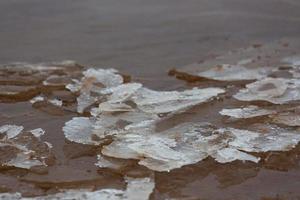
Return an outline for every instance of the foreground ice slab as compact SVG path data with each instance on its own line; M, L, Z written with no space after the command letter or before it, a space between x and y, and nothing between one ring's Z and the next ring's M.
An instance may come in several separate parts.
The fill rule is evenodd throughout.
M40 136L44 134L44 131L41 129L37 129L25 132L22 126L9 125L5 125L0 127L0 132L1 136L0 143L1 154L0 159L0 164L3 166L11 166L19 168L29 169L35 166L47 166L47 160L51 153L51 146L49 146L49 143L45 143L40 141Z
M157 132L147 126L143 127L132 127L128 129L126 133L120 135L109 145L103 148L102 153L107 156L126 159L135 159L139 160L139 164L143 165L154 171L167 171L187 165L196 163L204 159L209 156L213 157L218 162L222 163L231 162L235 160L241 160L246 161L257 162L261 159L247 153L255 152L282 151L286 151L295 147L300 140L300 135L296 132L283 129L273 125L265 125L259 124L252 128L256 131L252 131L232 128L223 128L219 129L208 124L201 124L185 123L168 130L161 132Z
M238 93L234 95L234 99L235 98L242 101L266 101L270 102L274 104L283 104L288 103L292 101L295 101L300 100L300 80L296 79L271 78L265 78L265 79L257 81L253 83L248 84L245 89L241 89Z
M14 194L6 193L0 193L0 199L21 200L79 200L148 200L155 186L152 178L132 178L126 177L127 186L126 190L109 189L105 189L93 191L85 190L69 190L59 193L51 195L46 196L34 197L22 197L22 195L18 193Z

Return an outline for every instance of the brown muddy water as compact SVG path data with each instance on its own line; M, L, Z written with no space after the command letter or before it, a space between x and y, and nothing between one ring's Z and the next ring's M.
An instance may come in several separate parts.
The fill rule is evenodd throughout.
M181 90L196 87L218 87L225 88L232 84L229 94L197 106L183 113L174 116L160 124L160 129L166 129L182 122L210 122L219 126L234 126L238 128L247 128L249 124L264 121L265 117L252 120L242 120L237 123L230 121L217 113L223 108L251 104L238 101L229 96L250 82L242 81L237 83L200 80L185 73L195 70L195 65L187 65L196 62L196 68L207 60L215 65L214 58L219 55L227 55L229 51L237 52L250 47L255 49L272 44L263 52L258 52L264 57L258 63L279 67L278 57L300 54L300 47L290 48L295 41L299 42L300 28L300 3L296 0L265 0L261 1L231 0L190 0L186 1L172 0L155 1L135 0L113 1L103 0L72 1L0 0L0 63L10 63L19 61L32 63L72 59L86 67L93 66L101 68L112 67L117 69L123 74L131 76L131 81L143 83L147 87L162 90ZM101 169L95 166L96 156L101 151L101 147L78 144L66 140L62 128L66 122L79 115L75 111L76 96L61 87L43 87L40 78L31 74L18 76L1 71L0 125L9 124L23 125L26 130L43 128L47 133L40 139L52 143L54 157L47 168L27 170L4 166L0 168L0 192L19 193L27 197L38 196L55 193L61 189L76 189L87 188L95 190L105 188L125 188L124 176L141 177L154 173L155 188L149 199L236 200L252 199L263 200L300 199L300 145L287 152L270 152L259 155L265 160L257 163L237 161L221 164L211 158L167 172L154 172L138 164L134 161L121 170ZM29 100L41 93L50 98L60 98L63 102L63 107L59 108L46 103L32 105ZM16 95L5 95L6 90L13 91L24 91ZM236 61L243 60L238 53L236 57L230 58ZM175 67L171 74L167 72ZM0 159L6 156L0 153ZM256 105L266 106L260 102Z

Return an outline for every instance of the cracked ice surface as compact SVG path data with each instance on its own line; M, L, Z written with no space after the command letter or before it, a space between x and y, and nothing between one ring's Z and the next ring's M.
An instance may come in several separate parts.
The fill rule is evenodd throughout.
M148 200L155 186L152 178L133 178L127 177L125 178L127 185L126 190L110 189L103 189L94 191L84 190L68 190L55 194L45 196L33 197L23 197L18 193L12 194L8 193L4 193L0 194L0 199L21 200L59 200L63 199L68 200L66 199L81 200Z
M19 168L29 169L34 166L47 166L46 161L47 158L51 153L50 147L47 143L41 142L39 137L45 133L42 129L35 129L24 133L22 126L9 125L5 125L0 127L1 134L5 135L0 140L0 146L2 153L7 152L7 156L0 157L0 164L6 166L11 166Z
M234 95L234 99L235 98L241 101L267 101L274 104L283 104L288 103L292 101L300 100L300 80L296 79L271 78L267 78L260 80L253 83L247 84L245 89L241 89L238 93Z

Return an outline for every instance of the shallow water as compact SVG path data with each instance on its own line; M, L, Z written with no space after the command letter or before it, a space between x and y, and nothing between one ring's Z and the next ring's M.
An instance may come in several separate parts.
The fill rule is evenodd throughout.
M0 5L0 63L8 63L18 61L37 62L70 59L76 60L80 63L99 67L113 67L118 69L124 74L131 75L133 81L144 83L147 87L164 90L176 90L189 89L196 86L202 87L211 86L224 87L229 84L212 81L203 82L191 81L189 76L187 82L168 76L168 70L175 67L179 70L183 66L193 62L209 60L222 53L259 44L265 45L274 40L292 41L300 35L300 4L295 0L275 1L271 0L259 1L218 0L214 1L203 0L199 1L141 1L133 0L119 1L97 0L79 1L45 1L29 0L25 1L9 0L1 0ZM0 192L20 192L25 196L34 196L57 192L58 189L81 188L115 188L122 189L126 187L122 176L143 177L153 173L152 171L133 162L130 166L119 171L101 170L94 165L100 148L73 143L66 140L62 131L65 122L78 115L72 106L65 110L42 104L34 106L27 101L39 93L34 91L33 93L25 93L15 99L11 99L1 96L0 111L0 125L5 124L23 125L27 129L42 128L47 132L41 139L52 143L55 160L54 164L42 170L30 171L5 167L0 170ZM258 164L240 161L224 164L220 164L210 158L193 165L189 165L169 172L154 172L156 185L150 199L256 199L260 200L281 199L300 199L300 149L299 145L289 152L274 152L260 156L269 158ZM188 111L174 116L160 124L158 128L162 130L169 128L179 123L192 121L196 122L208 121L219 126L229 123L217 112L228 105L237 107L243 104L235 99L224 97L199 105ZM66 91L60 89L45 92L51 97L58 97L72 104L75 98ZM247 128L249 123L255 123L257 119L232 124L239 128ZM232 89L232 94L249 82L242 82Z

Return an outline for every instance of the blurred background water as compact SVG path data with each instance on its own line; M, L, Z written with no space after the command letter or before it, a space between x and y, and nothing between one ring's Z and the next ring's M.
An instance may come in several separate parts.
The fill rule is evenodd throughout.
M208 56L248 45L254 42L265 42L286 37L300 37L300 2L295 0L177 0L52 0L0 0L0 63L5 63L19 61L33 62L56 61L67 59L72 59L84 64L102 67L113 67L133 76L164 78L167 70L173 67L179 67L202 59Z

